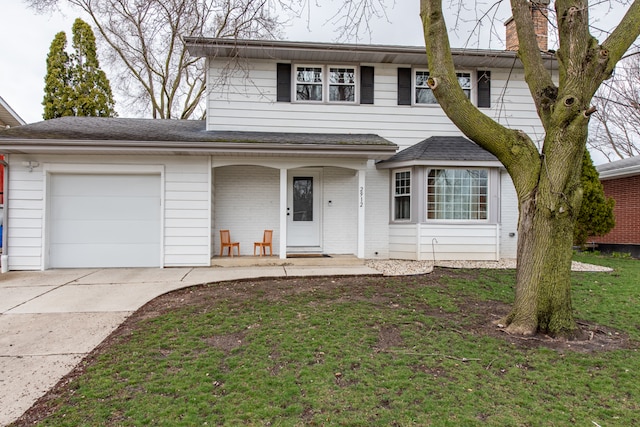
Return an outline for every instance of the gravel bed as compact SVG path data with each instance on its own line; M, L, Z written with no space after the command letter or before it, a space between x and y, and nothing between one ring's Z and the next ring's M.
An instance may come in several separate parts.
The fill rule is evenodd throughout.
M433 261L386 260L372 260L370 259L365 261L365 265L382 273L386 276L412 275L429 273L433 271ZM435 265L440 267L455 268L469 268L476 269L481 268L504 269L512 269L516 268L516 259L502 259L498 261L437 261ZM608 272L613 271L611 268L572 261L572 271L591 271Z

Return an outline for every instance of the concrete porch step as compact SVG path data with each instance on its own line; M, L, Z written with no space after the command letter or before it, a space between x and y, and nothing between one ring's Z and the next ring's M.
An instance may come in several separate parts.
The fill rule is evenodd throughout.
M355 266L364 265L364 259L360 259L353 255L321 255L304 256L301 254L292 254L292 258L280 259L277 255L271 256L238 256L230 257L226 256L220 257L217 256L211 259L211 267L231 267L254 266L284 266L288 265L303 266Z

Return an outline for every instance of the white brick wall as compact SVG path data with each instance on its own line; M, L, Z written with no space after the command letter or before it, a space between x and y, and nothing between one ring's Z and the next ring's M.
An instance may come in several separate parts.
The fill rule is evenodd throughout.
M253 243L262 240L264 229L274 229L273 240L274 255L278 253L280 239L279 224L279 169L256 166L225 166L214 168L214 189L215 193L213 223L214 255L220 255L220 245L219 230L224 229L229 229L233 241L240 242L241 255L253 255Z

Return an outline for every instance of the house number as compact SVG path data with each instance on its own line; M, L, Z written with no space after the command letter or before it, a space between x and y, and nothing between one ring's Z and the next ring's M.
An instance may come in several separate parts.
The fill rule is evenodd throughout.
M363 187L360 187L359 191L360 195L360 207L363 207L364 205L364 192Z

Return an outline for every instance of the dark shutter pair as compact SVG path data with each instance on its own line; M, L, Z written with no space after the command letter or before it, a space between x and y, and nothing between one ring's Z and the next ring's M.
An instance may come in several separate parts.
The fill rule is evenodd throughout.
M292 68L291 64L279 63L277 65L277 102L291 102L292 84L291 78L292 76ZM374 67L366 66L360 66L360 104L374 104Z
M398 68L397 91L397 105L411 105L412 101L412 72L411 68ZM477 87L477 106L481 108L490 108L491 102L490 71L477 71L478 78Z

